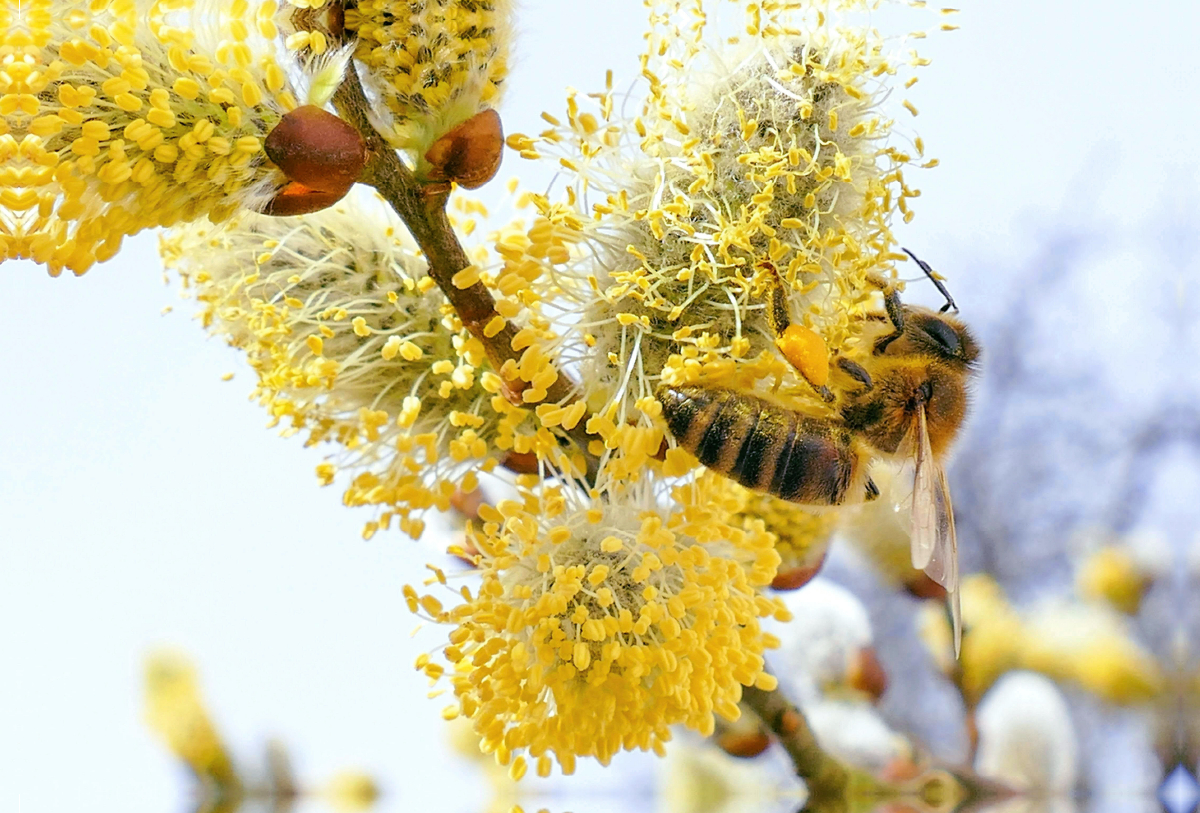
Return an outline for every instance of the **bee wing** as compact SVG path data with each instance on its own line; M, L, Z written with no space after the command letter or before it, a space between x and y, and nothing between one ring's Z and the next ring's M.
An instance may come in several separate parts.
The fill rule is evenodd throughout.
M958 584L957 540L950 494L947 479L944 471L940 466L936 466L933 474L934 490L932 494L935 531L930 558L924 569L928 576L941 585L948 591L957 591Z
M914 457L914 478L910 519L911 527L910 531L912 564L915 569L927 569L935 552L938 533L937 500L935 489L935 467L927 427L924 407L917 410L917 419L914 425L915 438L912 444Z
M936 474L937 490L936 488L938 532L933 555L925 571L932 578L947 590L947 598L953 625L955 658L959 656L961 646L962 624L959 590L958 551L952 504L947 480L944 470L938 465Z
M959 652L961 640L961 609L958 590L958 555L952 503L945 473L933 458L927 427L925 409L920 408L914 429L916 436L914 445L915 465L911 517L911 551L913 566L924 571L932 579L946 589L953 623L956 658Z

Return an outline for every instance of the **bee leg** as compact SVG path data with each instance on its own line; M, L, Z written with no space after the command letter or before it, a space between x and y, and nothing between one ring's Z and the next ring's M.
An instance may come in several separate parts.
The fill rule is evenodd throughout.
M869 502L874 500L880 496L880 490L870 477L868 477L865 486L865 500Z
M884 284L882 288L886 312L894 327L893 332L878 339L875 343L873 350L873 355L881 355L891 343L902 336L905 330L905 322L904 311L898 293L891 284Z
M774 265L764 262L759 263L771 273L772 281L767 290L766 303L768 324L773 334L777 337L783 336L791 322L788 306L787 288Z
M867 391L873 389L873 380L868 371L858 363L844 357L839 357L836 362L837 366L844 372L852 378L862 384Z
M800 325L793 326L788 307L788 289L774 265L766 261L760 261L759 266L767 270L771 277L766 296L766 312L768 324L776 339L776 344L786 359L821 398L828 403L835 401L834 393L824 383L828 374L828 357L824 343L818 334Z

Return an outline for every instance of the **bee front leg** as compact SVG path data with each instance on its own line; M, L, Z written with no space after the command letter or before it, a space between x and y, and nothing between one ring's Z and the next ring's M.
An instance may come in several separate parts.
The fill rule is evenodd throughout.
M876 340L873 349L873 355L880 355L884 353L889 345L905 333L905 318L904 309L894 284L880 276L872 274L867 277L869 282L880 289L883 295L886 313L894 328L893 332Z
M902 336L905 331L905 320L903 306L895 289L890 285L883 290L886 313L894 327L894 331L876 341L873 350L873 355L882 355L891 343Z
M835 363L840 370L862 385L867 392L874 388L873 380L868 371L861 365L845 357L838 357Z

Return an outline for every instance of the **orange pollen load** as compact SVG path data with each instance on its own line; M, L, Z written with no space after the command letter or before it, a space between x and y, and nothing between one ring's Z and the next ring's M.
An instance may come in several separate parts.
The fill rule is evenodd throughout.
M793 324L788 326L775 343L788 362L814 387L824 386L828 380L829 370L828 350L822 337L812 330L797 324Z

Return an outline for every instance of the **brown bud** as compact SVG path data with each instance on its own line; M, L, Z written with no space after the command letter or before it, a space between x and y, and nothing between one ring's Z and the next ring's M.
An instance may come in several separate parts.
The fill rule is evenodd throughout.
M852 658L847 677L848 685L870 696L874 701L878 701L887 689L888 681L886 673L878 659L873 647L865 647L858 650Z
M740 758L752 758L758 756L768 749L771 743L770 736L760 728L752 731L729 730L721 733L715 737L716 744L729 755Z
M907 592L917 598L924 599L945 599L947 594L945 588L939 584L922 571L914 571L909 578L905 581L904 586Z
M344 3L340 1L325 4L319 8L296 8L292 11L291 24L296 31L317 31L336 41L340 41L345 35L345 12Z
M536 454L532 452L519 453L521 452L510 451L505 456L501 463L503 467L517 474L537 474L539 471L538 458Z
M326 208L344 197L349 188L334 192L313 190L297 182L292 182L281 189L265 207L263 213L268 215L282 217L306 214Z
M362 136L349 124L334 114L313 105L306 105L286 113L264 141L264 148L269 158L280 168L289 179L313 190L324 192L337 192L340 199L357 180L366 162L366 147Z
M325 24L328 33L337 39L341 39L345 33L345 10L343 4L339 2L335 2L327 5Z
M524 408L528 408L531 405L525 401L523 397L523 392L529 387L529 383L518 378L514 379L502 378L500 394L512 405Z
M500 166L503 146L503 137L501 120L497 112L488 108L461 123L442 136L429 148L424 157L430 166L428 177L430 181L454 182L467 189L474 189L483 185L494 177Z
M787 591L799 589L813 579L820 571L825 561L827 554L827 550L815 564L806 566L782 566L771 583L772 590L780 591Z

